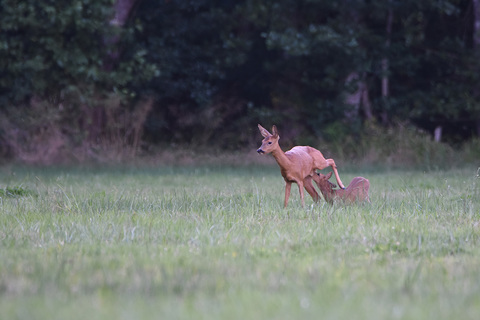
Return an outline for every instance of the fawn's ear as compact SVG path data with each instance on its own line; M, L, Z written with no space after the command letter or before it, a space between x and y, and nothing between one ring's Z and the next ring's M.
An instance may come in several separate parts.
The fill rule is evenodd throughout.
M329 180L331 177L333 172L331 172L326 175L326 180Z
M258 123L258 127L260 131L260 132L263 137L267 137L271 135L268 131L259 124Z
M278 131L276 126L274 124L272 127L272 133L275 138L278 138Z

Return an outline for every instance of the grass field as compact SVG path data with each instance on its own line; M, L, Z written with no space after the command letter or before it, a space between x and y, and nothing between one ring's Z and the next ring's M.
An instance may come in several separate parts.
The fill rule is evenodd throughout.
M371 181L371 204L350 206L315 204L306 197L306 208L301 208L297 189L294 185L288 209L283 209L284 184L276 164L269 166L233 167L192 167L93 169L51 169L4 167L0 172L0 319L350 319L478 319L480 312L480 180L475 167L445 171L339 171L346 184L355 176L363 175Z

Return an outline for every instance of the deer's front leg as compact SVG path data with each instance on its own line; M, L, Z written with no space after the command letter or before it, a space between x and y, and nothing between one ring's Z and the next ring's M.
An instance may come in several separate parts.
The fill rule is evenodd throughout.
M298 181L297 183L299 190L301 201L302 207L304 207L304 192L303 190L304 186L303 181Z
M286 181L285 189L285 193L284 208L286 208L287 207L290 194L291 188L291 183L293 182Z

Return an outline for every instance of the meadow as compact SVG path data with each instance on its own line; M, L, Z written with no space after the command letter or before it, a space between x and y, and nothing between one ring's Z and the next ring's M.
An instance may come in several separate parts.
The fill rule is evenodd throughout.
M358 175L369 178L371 203L349 206L314 203L307 195L305 208L301 207L297 187L293 187L288 209L283 208L284 184L276 164L241 166L79 168L27 168L8 166L0 168L0 319L356 319L477 319L480 311L480 180L475 166L445 170L338 170L345 184Z

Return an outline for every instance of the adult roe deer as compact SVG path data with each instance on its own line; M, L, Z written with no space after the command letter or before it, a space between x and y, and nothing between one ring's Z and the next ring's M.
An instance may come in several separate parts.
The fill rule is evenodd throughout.
M338 199L350 204L357 201L362 202L366 201L370 202L369 196L368 194L370 185L369 180L363 177L357 177L353 178L349 185L344 189L333 189L337 186L329 181L329 180L332 175L332 172L328 173L330 174L324 175L320 173L316 173L313 178L319 188L325 199L325 201L331 204L333 203L334 199Z
M291 189L291 184L294 182L298 184L302 206L304 206L304 194L303 189L304 187L316 202L320 198L311 181L315 173L315 169L321 170L329 166L331 166L335 174L339 186L343 188L344 186L339 177L335 163L333 159L325 159L320 151L308 146L297 146L284 153L278 144L279 136L276 126L273 125L271 133L259 124L258 125L260 132L264 138L260 147L257 151L260 154L266 154L271 153L280 167L282 175L285 181L285 194L284 207L287 207Z

